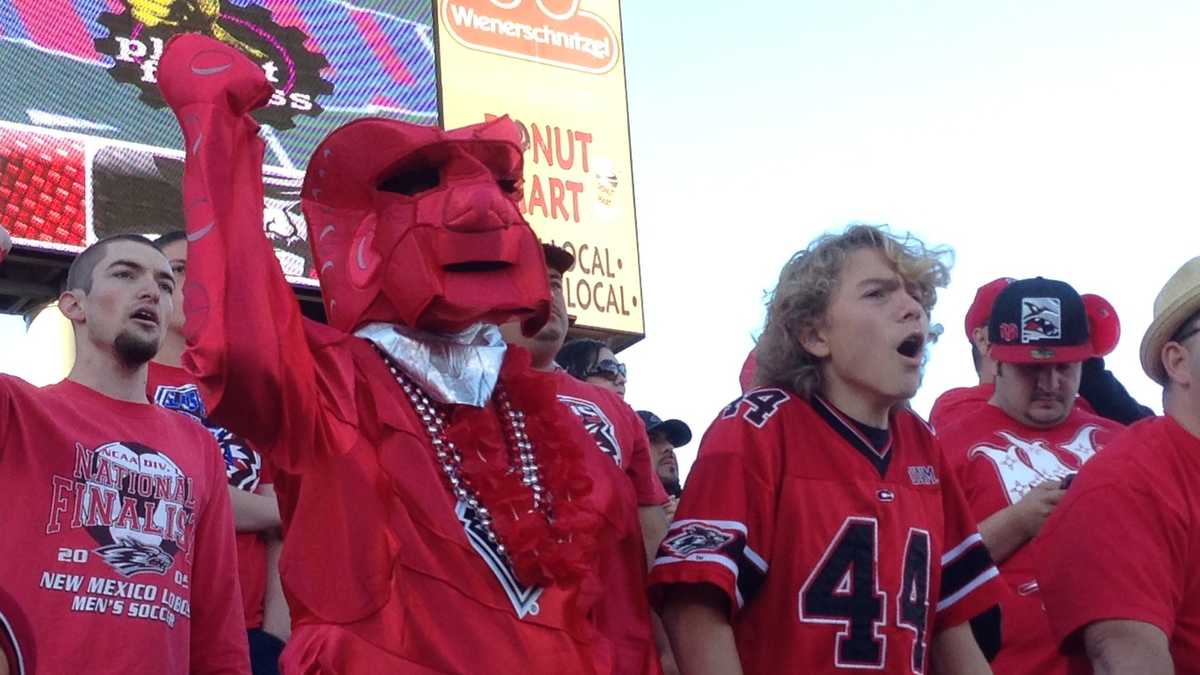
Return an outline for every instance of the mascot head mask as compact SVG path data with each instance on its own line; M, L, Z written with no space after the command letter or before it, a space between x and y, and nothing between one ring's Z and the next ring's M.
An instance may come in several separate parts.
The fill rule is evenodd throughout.
M302 190L302 203L329 324L349 332L369 322L388 322L433 332L456 332L478 322L500 323L519 318L527 335L537 331L549 316L549 293L542 250L534 233L518 210L523 166L519 129L505 116L493 121L450 131L381 119L361 119L337 129L320 144L310 160Z

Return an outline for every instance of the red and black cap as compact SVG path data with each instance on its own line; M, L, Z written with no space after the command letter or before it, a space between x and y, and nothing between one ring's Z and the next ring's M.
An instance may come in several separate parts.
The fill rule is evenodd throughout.
M1120 333L1119 319L1111 304L1098 295L1081 296L1066 282L1038 277L1015 281L1008 285L996 296L988 323L989 355L994 361L1016 363L1062 363L1082 361L1095 356L1103 356L1115 349Z
M968 340L973 342L973 333L976 328L984 328L988 327L988 321L995 299L1001 291L1015 280L1010 277L1002 277L991 281L978 288L975 296L967 312L965 319L965 333Z

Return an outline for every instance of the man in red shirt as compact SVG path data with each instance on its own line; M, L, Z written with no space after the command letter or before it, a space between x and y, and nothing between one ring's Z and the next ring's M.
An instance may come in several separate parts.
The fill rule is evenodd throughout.
M939 395L931 409L929 419L934 429L939 429L986 404L993 392L992 385L996 370L996 362L989 356L988 321L995 298L1014 279L1007 277L1002 277L989 282L978 289L965 317L964 325L966 336L971 345L973 364L978 377L978 385L951 389Z
M58 307L74 326L75 364L65 381L40 389L11 376L0 376L0 490L5 496L4 551L0 558L0 623L11 646L7 664L13 673L240 674L248 673L229 499L224 483L224 470L212 437L188 418L150 404L146 397L147 365L158 349L171 308L175 282L165 257L141 236L123 235L99 241L78 255L70 269ZM0 252L7 250L8 234L0 227Z
M1196 572L1200 567L1200 507L1194 489L1200 482L1200 258L1193 258L1174 274L1156 298L1153 319L1141 343L1141 363L1147 375L1163 386L1165 415L1138 422L1121 433L1082 470L1035 543L1040 585L1050 624L1066 652L1090 665L1097 675L1124 673L1159 675L1200 673L1200 588L1196 584Z
M996 362L988 356L989 346L987 324L995 298L1013 279L1003 276L979 288L965 318L966 335L972 346L972 360L980 382L975 386L954 388L946 391L935 400L929 415L931 425L940 430L952 423L982 409L992 397ZM1154 414L1150 409L1137 403L1110 371L1106 370L1102 357L1094 357L1083 362L1079 394L1074 404L1085 412L1098 415L1122 424L1127 424ZM1098 295L1083 295L1090 321L1101 322L1116 312L1109 303Z
M559 402L576 415L596 443L589 462L593 478L601 485L607 484L615 505L603 510L614 519L604 529L597 570L603 593L593 613L600 631L608 638L613 650L614 673L659 673L658 656L651 627L651 613L645 593L647 558L667 529L664 506L667 498L652 469L647 437L634 411L613 392L574 378L555 363L555 357L566 338L569 320L563 293L563 276L575 263L574 255L559 247L543 243L551 296L550 319L534 336L524 336L517 321L500 326L506 342L529 350L532 368L554 376Z
M938 432L949 463L957 473L988 550L1014 594L1001 605L1002 645L991 666L997 674L1067 673L1067 661L1058 655L1042 608L1031 548L1028 544L1065 492L1065 482L1122 427L1115 422L1084 412L1075 406L1083 360L1109 353L1116 345L1116 314L1106 315L1107 325L1091 325L1083 299L1067 283L1039 278L1014 281L996 297L988 324L989 361L995 364L994 390L988 404Z
M785 265L768 307L767 324L756 348L758 388L753 388L723 410L705 435L680 504L651 573L652 595L665 600L663 615L682 674L836 673L854 667L893 673L939 672L966 675L990 672L966 622L1004 597L1005 589L975 527L957 481L930 429L903 404L917 391L936 287L944 285L949 272L937 252L870 226L852 226L843 234L822 236Z
M167 323L167 330L158 353L149 365L147 395L156 404L188 414L205 426L217 441L224 461L237 534L238 569L250 649L251 667L254 675L272 675L278 672L278 661L290 629L290 617L283 593L277 563L283 546L279 531L281 524L270 463L241 437L207 420L207 409L192 375L182 367L182 357L186 345L184 335L183 287L186 283L187 247L186 232L175 229L154 240L154 246L166 256L175 276L174 309Z

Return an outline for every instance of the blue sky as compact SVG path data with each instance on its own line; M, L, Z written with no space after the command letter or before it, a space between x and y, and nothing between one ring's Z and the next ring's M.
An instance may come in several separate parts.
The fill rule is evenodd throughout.
M932 318L946 325L946 337L935 347L915 407L924 413L939 392L974 380L961 320L978 285L999 276L1059 278L1111 300L1123 320L1123 339L1107 363L1141 402L1159 408L1159 392L1138 366L1138 346L1157 290L1180 264L1200 252L1200 94L1194 70L1200 59L1200 3L1189 1L1108 2L1060 1L886 3L852 0L844 2L706 3L669 3L626 1L623 14L647 337L622 355L630 367L629 403L689 422L698 439L680 453L681 466L690 465L701 433L722 406L737 395L737 372L763 319L762 298L788 257L820 233L853 222L885 223L955 249L956 264Z

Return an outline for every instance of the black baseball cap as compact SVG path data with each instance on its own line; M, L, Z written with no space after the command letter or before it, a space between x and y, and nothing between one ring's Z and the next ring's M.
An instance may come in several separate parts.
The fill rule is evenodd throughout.
M636 412L645 424L647 435L660 430L664 433L669 442L675 447L681 447L690 442L693 434L687 424L677 419L661 420L658 416L651 412L645 410Z
M1091 357L1107 355L1114 349L1119 338L1119 319L1110 304L1098 295L1081 296L1071 285L1061 281L1039 277L1013 281L996 296L988 323L989 356L997 362L1026 363L1056 363L1081 362Z
M542 249L548 267L559 272L561 274L565 274L574 266L576 259L574 255L563 248L551 243L542 243Z

